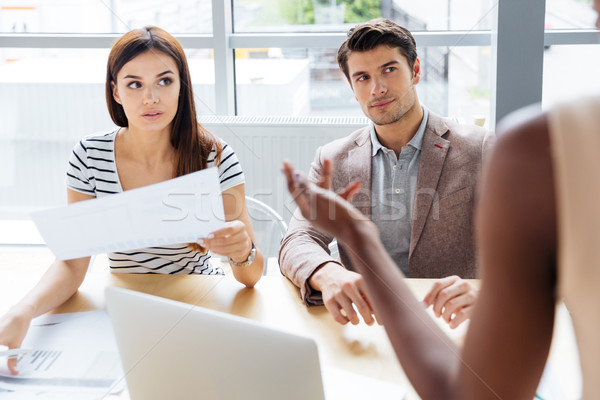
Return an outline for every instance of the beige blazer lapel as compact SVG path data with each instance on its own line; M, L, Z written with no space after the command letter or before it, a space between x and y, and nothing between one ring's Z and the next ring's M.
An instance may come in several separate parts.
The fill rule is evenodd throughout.
M351 201L354 206L365 215L370 218L371 214L371 160L372 144L370 138L370 128L368 127L360 132L355 139L355 146L348 151L347 174L348 179L347 184L360 180L362 184L360 192Z
M411 230L409 257L410 258L419 240L431 208L433 202L438 200L438 196L437 189L439 180L451 142L441 137L449 130L441 117L429 112L428 122L424 133L417 182L417 188L413 213L413 222Z

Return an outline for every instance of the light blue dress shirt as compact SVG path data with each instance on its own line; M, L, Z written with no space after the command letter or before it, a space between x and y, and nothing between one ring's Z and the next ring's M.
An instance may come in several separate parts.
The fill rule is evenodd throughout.
M383 146L379 141L373 123L369 124L372 144L371 195L371 218L378 228L385 248L404 274L409 275L408 260L414 201L417 188L417 181L420 157L424 133L428 118L428 110L423 106L423 119L416 133L406 146L402 148L398 158L394 151Z

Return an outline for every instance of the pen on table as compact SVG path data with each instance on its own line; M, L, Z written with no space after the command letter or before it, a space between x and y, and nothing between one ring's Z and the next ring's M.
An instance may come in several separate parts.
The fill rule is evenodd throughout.
M16 349L11 349L3 351L0 351L0 357L2 357L15 358L19 356L33 351L32 349L26 348L14 348Z

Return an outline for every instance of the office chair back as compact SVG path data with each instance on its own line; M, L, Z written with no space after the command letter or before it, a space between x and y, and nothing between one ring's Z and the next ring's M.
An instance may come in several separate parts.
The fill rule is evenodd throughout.
M279 250L281 242L287 231L287 224L277 212L264 203L246 195L246 204L248 213L250 217L257 242L256 245L262 251L264 258L264 268L263 275L267 274L268 257L278 257Z

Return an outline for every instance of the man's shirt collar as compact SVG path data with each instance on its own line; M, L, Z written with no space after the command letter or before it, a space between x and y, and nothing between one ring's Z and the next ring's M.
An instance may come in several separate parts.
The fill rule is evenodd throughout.
M427 108L423 106L423 118L420 125L412 139L406 144L418 150L421 150L424 134L428 119L428 112ZM372 155L373 157L377 154L379 150L388 150L379 141L376 133L374 123L370 120L369 125L370 133L372 145Z

